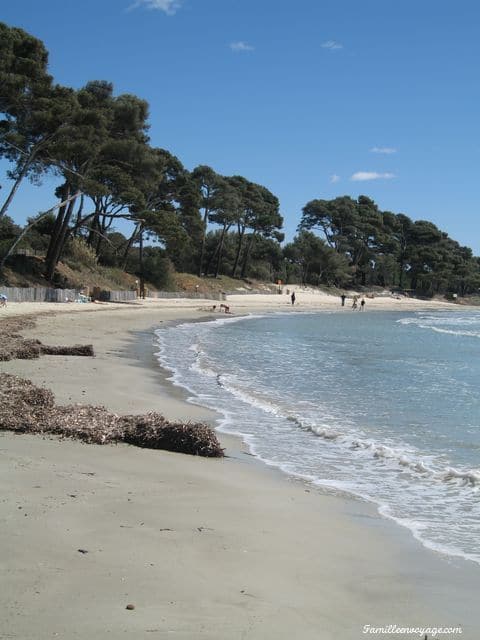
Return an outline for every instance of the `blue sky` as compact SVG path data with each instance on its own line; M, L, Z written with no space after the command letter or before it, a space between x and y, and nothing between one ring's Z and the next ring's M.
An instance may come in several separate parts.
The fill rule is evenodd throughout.
M151 143L175 153L188 169L205 163L224 175L240 174L271 189L280 199L288 239L293 237L304 204L311 199L364 194L373 198L383 210L402 212L415 219L428 219L480 255L477 185L480 155L479 120L480 5L473 0L405 0L393 2L382 0L141 0L19 0L1 5L0 20L21 27L43 40L50 53L50 71L58 83L78 87L95 78L113 81L116 93L131 92L150 102ZM11 212L19 222L54 203L51 180L40 189L24 184Z

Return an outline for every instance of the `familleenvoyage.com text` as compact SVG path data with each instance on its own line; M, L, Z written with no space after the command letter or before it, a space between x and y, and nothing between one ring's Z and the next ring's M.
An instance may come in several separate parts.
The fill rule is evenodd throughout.
M363 626L363 634L383 634L414 635L419 636L422 638L434 638L440 635L453 634L461 635L463 631L462 627L446 627L436 626L428 627L413 627L401 626L396 624L392 624L384 626L378 626L367 624Z

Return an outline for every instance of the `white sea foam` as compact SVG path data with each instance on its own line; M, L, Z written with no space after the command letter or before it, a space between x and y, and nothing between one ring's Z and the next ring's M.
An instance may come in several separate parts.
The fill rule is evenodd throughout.
M220 412L219 430L240 435L253 453L267 464L278 467L287 473L333 490L350 493L376 503L382 514L409 528L422 543L443 553L462 556L480 563L480 552L476 543L480 535L480 518L466 530L462 513L478 509L477 492L480 485L480 470L452 462L445 453L423 450L391 433L387 438L382 428L372 432L371 426L352 419L352 415L370 416L368 408L357 407L353 414L348 412L348 396L343 397L343 411L339 411L339 402L327 403L322 400L306 401L282 384L283 372L277 374L269 355L281 361L293 354L294 358L285 361L289 368L295 360L304 368L308 363L308 348L301 344L293 350L282 342L274 348L255 341L255 331L234 329L233 339L228 332L228 323L239 322L244 318L222 318L206 323L186 325L159 331L159 360L172 374L172 382L188 390L192 401ZM330 354L327 342L321 356L323 376L335 374L339 346ZM258 378L255 359L261 349L263 370L270 372L263 383ZM424 317L400 318L399 325L418 327L426 321ZM461 317L462 327L473 326L470 317ZM443 317L435 327L450 328ZM258 346L246 349L251 339ZM225 338L236 348L228 350ZM248 320L268 321L259 316ZM270 330L262 340L270 340ZM437 322L435 315L427 323ZM324 316L317 322L323 327ZM431 437L438 437L433 429Z
M436 542L429 536L428 527L423 523L411 518L401 518L394 515L389 505L379 505L378 510L381 515L408 529L412 533L414 538L427 548L442 555L451 556L474 562L480 565L480 559L478 555L464 550L455 545Z
M391 462L401 467L409 469L421 475L428 476L432 479L444 482L459 480L460 486L474 487L480 484L480 469L459 470L449 467L432 464L433 460L432 456L426 457L419 452L405 446L397 448L373 441L369 439L364 440L352 434L347 435L323 427L309 426L310 430L317 436L327 441L333 441L344 446L352 451L367 454L369 458L383 462ZM289 417L302 427L303 425L298 418Z
M464 486L470 486L474 487L480 485L480 470L470 470L464 471L453 468L448 468L445 472L441 477L443 481L447 482L453 480L460 480Z
M468 337L480 338L480 313L474 312L467 316L452 312L447 314L431 314L419 313L412 317L407 317L396 320L398 323L407 326L412 325L424 330L430 330L439 333L448 335ZM466 327L475 327L470 329Z
M458 330L446 329L439 327L432 326L424 327L420 324L421 328L428 328L435 332L440 333L459 336L467 336L480 338L480 332L472 331L462 331Z

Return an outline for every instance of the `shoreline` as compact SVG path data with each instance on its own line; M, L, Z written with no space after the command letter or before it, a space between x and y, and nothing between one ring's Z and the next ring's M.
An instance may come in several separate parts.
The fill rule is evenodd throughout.
M480 561L464 552L452 550L422 537L415 528L405 523L400 519L388 514L382 503L358 493L323 484L301 473L285 469L281 464L262 457L259 453L255 453L253 444L248 441L248 435L241 432L222 427L224 415L219 409L216 413L219 417L211 423L220 438L232 438L238 449L252 457L252 463L266 467L275 472L313 488L323 495L331 495L347 500L353 500L374 509L374 515L407 531L409 535L425 549L444 558L448 561L455 560L468 565L473 564L480 570ZM180 384L177 384L169 379L170 370L165 368L155 357L154 367L159 368L165 373L163 383L176 392L190 404L190 398L195 398L194 394ZM235 316L230 320L234 321L242 318L255 317L267 317L272 314L288 315L287 312L264 310L264 312L257 310L253 315L247 314L240 316ZM376 309L377 312L390 313L397 313L404 312L397 309ZM187 322L213 322L219 318L206 318ZM301 313L313 314L320 313L326 310L312 309ZM191 402L194 406L205 407L201 402ZM180 321L169 324L181 324L186 321ZM451 307L442 310L452 311ZM334 313L340 310L328 311Z
M10 586L0 598L7 614L0 626L0 632L27 639L53 636L53 628L64 638L102 638L125 632L138 636L155 628L160 637L169 631L183 638L361 638L363 624L391 624L433 626L463 626L464 634L480 631L474 597L480 583L479 568L459 559L443 557L423 547L406 529L380 516L375 507L356 498L336 495L294 479L242 452L242 439L217 431L228 456L220 462L121 445L101 447L66 441L1 433L0 450L8 469L4 474L5 499L0 508L8 524L0 535L0 542L7 551L7 572ZM190 305L162 305L144 309L97 310L101 313L70 313L39 317L37 327L29 333L43 341L61 343L92 342L98 355L93 359L47 355L39 360L2 362L0 370L26 377L53 390L59 403L82 402L105 405L118 413L136 413L156 409L171 419L178 417L212 421L215 413L186 401L186 392L168 381L153 353L153 326L169 322L194 321L206 316ZM85 530L86 522L92 544L104 547L88 556L88 572L80 566L76 546L60 557L39 534L48 529L61 551L67 545L71 532ZM65 613L52 612L48 605L52 592L52 568L58 564L64 574ZM137 608L133 613L125 612L126 602L118 590L122 572L127 574L128 596ZM81 504L67 494L83 493L85 480L96 488ZM116 521L118 513L125 519L133 506L140 522L123 526ZM53 497L41 495L30 473L34 468ZM94 601L86 586L96 578L103 584ZM153 581L143 558L162 568ZM79 478L74 469L92 467L96 476ZM19 518L27 504L37 515L35 521ZM52 529L41 512L44 507L58 527ZM26 586L32 582L41 586L34 596ZM85 609L94 610L92 621L84 620ZM163 513L169 513L167 528L160 526ZM172 601L166 578L167 574L176 598ZM78 627L68 626L67 613ZM117 537L120 530L124 541L113 544ZM17 529L28 521L28 532ZM24 612L19 620L15 606ZM98 499L105 510L98 512ZM111 602L111 590L118 598Z

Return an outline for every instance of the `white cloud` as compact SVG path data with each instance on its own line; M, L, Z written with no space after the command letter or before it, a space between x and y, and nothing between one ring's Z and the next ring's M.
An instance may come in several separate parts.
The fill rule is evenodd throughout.
M330 40L323 42L320 47L327 49L331 51L338 50L343 48L342 44L334 40Z
M235 52L244 52L253 51L254 47L251 45L243 41L236 41L229 44L231 50Z
M353 174L350 179L353 181L363 181L383 179L392 179L396 177L394 173L381 173L375 172L361 171Z
M339 182L340 180L340 176L336 174L332 174L330 177L329 181L333 184Z
M371 147L370 152L374 153L383 154L393 154L397 152L397 149L392 147L380 147L376 146L372 148Z
M158 10L162 11L168 15L174 15L181 5L181 0L136 0L129 8L129 10L135 9L141 7L151 10Z

